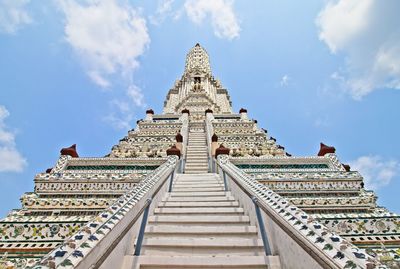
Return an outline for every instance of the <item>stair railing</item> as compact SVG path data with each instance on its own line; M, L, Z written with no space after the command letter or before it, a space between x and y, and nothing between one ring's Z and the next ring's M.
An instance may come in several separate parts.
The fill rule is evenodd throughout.
M143 238L148 216L155 203L159 201L168 190L168 179L174 179L171 177L179 168L178 156L169 156L167 161L143 179L130 191L118 198L115 203L101 213L58 247L43 257L38 263L33 266L36 269L45 269L55 268L59 266L71 268L71 267L84 269L89 268L109 268L113 267L118 268L122 267L122 262L127 249L136 248L128 253L140 254L141 245ZM133 246L134 239L137 234L136 247ZM119 261L121 264L115 264Z
M211 148L212 142L211 137L213 133L213 129L211 121L213 118L213 114L211 113L206 113L205 126L206 139L207 143L208 161L208 171L210 172L214 172L215 163L214 159L212 155Z
M239 202L244 209L249 214L251 222L259 227L261 236L264 246L265 255L279 255L281 262L282 268L297 268L300 261L303 269L306 263L311 268L388 268L383 265L375 258L367 254L364 250L360 249L324 226L302 210L289 203L289 201L268 188L264 185L259 183L230 162L228 155L219 155L217 159L217 171L226 183L226 187Z
M189 136L189 118L187 113L183 113L181 117L182 124L181 133L183 137L182 150L181 154L182 154L180 162L180 173L184 173L186 160L187 156L187 151Z

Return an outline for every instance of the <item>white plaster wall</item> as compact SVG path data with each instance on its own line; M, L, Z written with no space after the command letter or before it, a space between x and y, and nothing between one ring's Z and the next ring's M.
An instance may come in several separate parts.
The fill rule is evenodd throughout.
M145 203L147 199L151 197L156 189L161 185L163 185L153 200L150 208L149 217L153 211L154 213L154 208L162 198L168 190L170 177L168 176L167 181L162 179L149 190L135 206L135 207L128 212L124 217L94 248L81 262L76 268L83 269L92 268L96 261L98 261L104 253L111 245L118 236L135 216L136 216ZM124 258L127 255L133 255L135 241L138 234L143 214L140 216L128 232L116 246L105 260L100 266L99 269L120 268L123 266Z
M274 222L263 210L261 210L272 255L279 255L282 268L287 269L316 269L323 268L311 255L280 227L278 223ZM251 224L259 227L256 215L254 203L248 195L232 180L228 174L226 174L228 186L228 190L232 192L232 194L239 202L244 209L245 213L249 215L250 217ZM219 174L223 180L223 175L221 169L219 169ZM259 231L258 236L261 238Z

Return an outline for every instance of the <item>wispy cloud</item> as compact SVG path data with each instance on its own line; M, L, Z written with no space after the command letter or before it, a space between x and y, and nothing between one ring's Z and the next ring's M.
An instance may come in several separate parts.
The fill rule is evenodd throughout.
M173 6L174 0L159 0L155 14L150 16L149 17L150 22L156 25L158 25L164 21L167 17L172 16L174 16L178 12L180 11L175 11L173 10Z
M0 32L10 34L14 34L25 25L32 23L33 21L30 15L27 10L27 6L31 0L2 0L0 3Z
M233 8L233 1L227 0L187 0L184 5L186 13L190 20L197 24L201 24L205 21L211 21L212 26L214 30L215 35L220 38L226 38L230 40L239 37L240 29L239 23L236 15Z
M330 120L329 120L328 116L320 116L314 121L314 125L315 127L324 128L331 126Z
M156 11L155 11L154 15L149 16L151 24L160 25L167 17L172 18L175 20L182 18L182 14L186 14L190 21L198 25L201 25L205 23L211 23L215 35L220 38L231 40L239 37L241 29L240 24L234 9L234 0L188 0L175 2L175 0L159 0Z
M359 171L364 178L364 180L367 189L371 189L376 190L383 187L389 185L393 178L399 173L400 169L400 163L396 160L384 160L383 157L370 155L371 156L362 156L355 160L350 162L351 170Z
M128 5L119 5L116 0L92 1L87 1L87 4L80 4L73 0L60 1L60 6L66 17L65 30L65 36L66 40L81 58L90 77L95 83L102 87L106 87L112 84L106 76L118 73L124 76L130 76L132 71L139 66L138 57L143 54L150 41L146 24L145 19L139 15L138 11Z
M134 83L132 76L133 72L139 67L139 58L145 51L149 45L150 39L145 18L140 14L139 10L134 8L127 3L123 4L116 0L89 0L85 1L67 0L60 0L59 5L62 11L65 15L65 39L82 61L83 65L88 76L93 82L102 88L112 88L116 80L121 84L125 83L126 91L125 89L126 99L130 100L129 105L130 111L124 110L112 111L108 118L114 119L119 115L120 119L115 119L124 121L131 120L134 107L142 107L144 104L144 97L141 90ZM116 108L115 104L111 104L111 108ZM118 124L119 127L124 124Z
M4 106L0 105L0 172L20 172L26 167L27 163L26 159L20 154L16 148L15 139L15 135L13 132L9 131L4 121L10 114L8 110Z
M340 80L336 80L354 99L359 100L368 94L375 90L385 88L396 89L400 89L400 18L397 11L400 10L400 2L396 0L381 1L377 0L366 0L362 1L354 0L342 0L334 1L330 0L319 14L316 20L316 23L319 29L319 37L321 41L325 42L333 54L342 53L346 56L346 65L342 72L338 72L336 78L341 78Z
M283 87L287 87L289 84L291 80L291 76L290 78L289 75L285 74L284 77L283 75L280 81L280 86Z

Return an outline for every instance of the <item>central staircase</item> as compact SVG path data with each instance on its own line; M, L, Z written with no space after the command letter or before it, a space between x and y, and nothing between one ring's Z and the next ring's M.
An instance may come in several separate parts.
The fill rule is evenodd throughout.
M224 184L218 174L208 173L207 150L204 129L193 127L190 132L187 153L187 159L185 174L177 174L174 179L172 191L165 196L158 204L149 218L146 228L140 256L125 256L123 268L216 268L280 268L279 256L265 256L262 240L259 238L257 227L251 224L249 216L245 214L243 209L229 191L225 191Z
M208 153L206 140L206 136L203 123L200 124L196 123L189 123L189 130L188 143L186 153L186 158L185 173L189 174L208 173Z

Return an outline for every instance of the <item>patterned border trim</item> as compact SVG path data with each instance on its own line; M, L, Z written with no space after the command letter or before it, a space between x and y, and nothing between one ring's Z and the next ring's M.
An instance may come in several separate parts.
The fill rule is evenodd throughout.
M81 260L107 235L142 198L160 179L175 168L179 159L175 156L170 156L166 162L150 174L133 189L122 196L111 206L100 214L92 221L88 223L78 232L67 240L59 247L55 249L45 256L36 264L28 268L38 269L62 267L63 268L73 268L78 265Z
M255 194L261 203L275 212L289 225L295 229L308 240L309 244L315 246L328 257L330 260L344 268L388 268L381 264L378 260L367 254L362 250L352 244L335 233L331 231L300 209L290 204L287 199L282 197L250 177L231 163L226 155L219 155L218 162L223 169L228 171L233 176L243 184L243 186Z
M250 169L254 172L336 172L338 171L345 172L345 170L335 154L327 154L324 156L292 157L282 156L278 156L270 157L272 156L249 157L230 157L230 161L235 165L248 164L264 164L269 165L298 164L305 164L303 165L312 164L327 164L329 168L315 169Z

